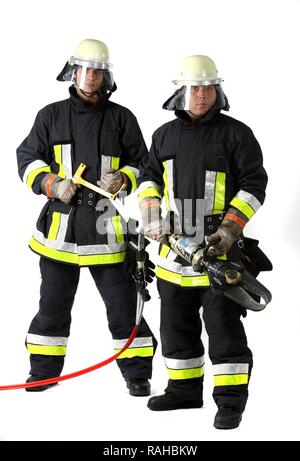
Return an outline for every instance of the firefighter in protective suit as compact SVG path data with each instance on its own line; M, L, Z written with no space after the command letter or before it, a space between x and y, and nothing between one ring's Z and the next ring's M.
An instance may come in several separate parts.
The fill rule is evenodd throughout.
M79 279L80 267L88 267L106 307L109 327L113 337L115 353L122 348L128 338L135 323L136 301L135 282L127 269L133 265L128 263L127 230L118 213L107 212L108 200L83 187L79 188L70 180L81 163L87 164L85 179L112 193L122 189L128 193L135 191L139 173L138 165L142 157L148 153L136 117L126 108L109 101L110 96L116 89L110 64L108 48L102 41L88 39L80 42L75 52L56 79L60 81L71 81L68 99L51 104L39 111L30 133L17 149L17 156L20 178L37 194L45 194L48 199L38 219L36 229L28 246L40 256L41 281L41 295L38 314L31 321L26 340L27 348L30 354L31 370L27 382L59 376L62 370L66 353L71 320L71 311ZM131 395L138 396L149 395L153 356L157 343L144 318L137 336L129 348L120 355L117 362ZM27 391L41 391L50 387L46 385L27 389ZM148 266L148 281L151 281L151 268Z
M164 109L175 111L176 119L163 125L155 131L149 156L142 160L139 190L139 197L145 235L160 242L159 258L156 271L161 302L161 330L162 351L169 378L165 394L151 398L147 404L150 409L156 411L203 407L202 399L204 368L204 349L200 337L202 327L198 309L203 306L203 318L209 338L209 355L213 365L214 379L213 397L218 408L214 423L215 428L226 429L237 427L241 420L248 394L248 384L252 367L252 356L240 317L244 313L239 305L211 290L207 273L196 272L188 262L184 262L167 244L167 232L189 236L200 243L211 242L210 254L228 260L241 260L242 229L264 202L267 180L260 147L250 128L240 122L220 112L230 108L214 63L207 55L187 56L182 62L175 84L175 92L163 105ZM163 197L168 211L167 218L162 219L160 204Z

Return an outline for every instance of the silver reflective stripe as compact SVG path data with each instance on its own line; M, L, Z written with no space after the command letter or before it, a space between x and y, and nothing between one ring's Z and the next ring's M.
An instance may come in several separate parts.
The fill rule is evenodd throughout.
M49 167L49 165L48 164L41 160L36 160L28 165L24 173L22 181L25 183L27 182L27 178L30 173L35 170L39 168Z
M139 169L136 168L132 166L126 165L122 167L123 168L121 169L126 168L132 171L132 172L135 176L137 180L139 177L139 173L140 175Z
M37 335L28 333L27 336L27 343L39 345L58 346L67 346L68 338L69 337L54 337Z
M138 337L134 339L130 346L130 348L144 347L148 347L153 346L153 342L152 337ZM125 345L128 340L128 338L126 339L115 340L113 341L114 349L120 349Z
M57 250L64 251L77 254L78 250L78 246L74 243L70 243L62 241L53 240L49 240L44 236L42 232L35 230L33 234L33 237L40 243L48 247Z
M158 256L158 258L157 265L167 270L170 270L177 273L181 274L182 265L179 263L172 261L173 260L169 261L167 259L160 256Z
M204 210L204 216L213 214L214 206L215 192L216 176L216 172L214 171L206 171L205 186Z
M166 172L168 184L168 190L170 209L178 216L180 216L179 213L175 200L174 193L174 182L173 177L174 163L174 159L170 159L165 162L166 164Z
M107 218L106 223L107 236L108 244L109 246L116 243L116 236L114 227L112 223L112 219L111 218Z
M78 254L81 255L106 254L117 253L121 252L126 251L127 247L127 243L123 243L119 244L117 243L113 243L108 245L101 244L103 245L94 245L78 246Z
M60 242L65 240L67 229L68 228L69 214L61 214L60 217L60 224L56 239L57 241L61 241Z
M65 171L66 179L71 179L72 177L72 169L71 150L71 144L62 144L61 151L61 159L64 170Z
M177 255L171 248L166 258L164 259L167 259L168 262L172 262L175 261L175 260L177 256Z
M111 161L112 157L110 156L102 155L101 158L101 177L103 176L106 171L107 170L111 168Z
M118 253L124 251L126 251L127 245L126 243L118 244L116 243L108 245L91 245L81 246L74 243L70 243L62 241L53 240L49 240L45 238L41 231L35 230L33 237L40 243L44 245L49 248L61 251L64 251L80 255L95 255Z
M255 196L245 191L241 190L236 194L236 196L251 206L251 207L255 212L261 207L261 203L257 200Z
M153 188L156 189L161 195L161 185L160 187L157 183L150 181L145 181L144 183L143 181L137 189L136 193L139 194L145 190L149 188Z
M249 372L249 364L247 363L229 363L225 364L219 364L213 365L213 373L214 375L235 374L248 374Z
M176 273L185 276L199 276L204 275L193 270L192 266L183 267L181 264L167 259L169 258L164 258L160 256L158 256L158 260L157 265L162 268ZM177 256L176 254L175 257Z
M205 362L204 363L205 358L204 355L202 356L197 358L189 359L173 359L164 357L165 364L167 368L177 370L188 369L195 368L199 368L203 366Z

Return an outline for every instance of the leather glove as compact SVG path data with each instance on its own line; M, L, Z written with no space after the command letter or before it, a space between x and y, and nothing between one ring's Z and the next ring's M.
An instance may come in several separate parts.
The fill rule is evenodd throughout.
M114 169L110 168L111 169L107 169L101 178L97 183L101 188L107 192L114 194L122 188L124 191L127 187L127 176L123 173Z
M156 198L146 198L140 202L140 209L142 216L142 220L144 232L147 237L153 240L159 241L161 243L167 243L167 239L164 230L164 222L161 215L161 210L159 200Z
M125 260L124 262L124 266L132 276L135 276L137 265L137 254L138 234L128 234L128 247ZM142 250L144 255L145 260L144 265L145 278L147 283L151 283L155 276L155 271L154 273L155 266L153 262L149 259L149 255L146 250ZM146 238L145 240L145 247L150 243Z
M57 175L52 173L47 173L44 177L41 183L41 189L43 193L49 198L59 199L61 201L66 204L70 203L77 190L77 186L73 183L71 179L64 179Z
M215 256L222 255L228 252L231 248L233 244L238 238L242 231L244 226L248 222L248 218L241 212L235 208L231 207L226 214L222 222L217 231L213 234L207 237L208 242L213 243L213 246L209 248L208 253L209 256Z

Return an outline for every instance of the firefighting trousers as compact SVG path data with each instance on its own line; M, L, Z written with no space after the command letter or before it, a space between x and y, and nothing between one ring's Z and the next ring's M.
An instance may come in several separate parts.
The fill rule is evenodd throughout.
M229 407L240 412L244 410L248 396L248 384L252 367L252 354L247 345L247 341L243 325L240 319L242 310L240 306L223 296L214 294L210 288L184 288L176 286L162 280L158 280L158 288L161 299L161 325L160 329L162 346L162 351L169 377L168 385L166 391L175 394L177 398L184 400L202 400L204 369L204 347L201 339L202 323L199 311L203 306L203 318L208 336L209 350L209 356L213 366L214 382L213 397L217 406Z
M79 280L80 272L80 267L59 263L42 258L40 258L41 281L39 311L33 319L29 328L26 341L27 348L30 353L31 375L47 378L59 376L63 368L66 353L71 321L71 311ZM136 306L136 291L134 282L121 263L114 266L94 266L89 269L106 307L109 328L113 338L114 352L118 352L126 342L135 324ZM152 361L157 342L144 319L142 319L137 335L130 347L119 356L117 362L122 374L125 379L147 379L152 377Z

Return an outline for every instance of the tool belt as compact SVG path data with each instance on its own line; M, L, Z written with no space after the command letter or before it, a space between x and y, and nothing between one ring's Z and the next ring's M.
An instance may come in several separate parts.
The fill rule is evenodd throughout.
M96 207L96 206L98 202L102 197L101 195L91 190L84 188L79 188L77 192L73 199L74 204L79 206Z
M224 211L224 213L205 216L204 217L204 234L208 236L216 232L222 221L226 213Z
M166 217L166 221L170 220L171 229L171 233L179 234L182 233L180 228L184 228L184 234L193 237L193 235L188 234L194 229L196 234L194 219L190 216L191 217L185 216L184 219L184 226L178 226L178 220L176 220L174 212L170 211ZM226 213L227 212L223 212L223 213L204 216L204 235L208 236L216 232L222 221ZM199 226L203 227L203 223L200 223Z

